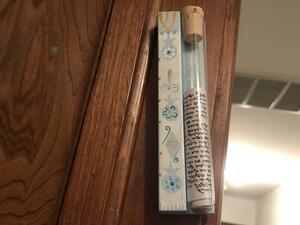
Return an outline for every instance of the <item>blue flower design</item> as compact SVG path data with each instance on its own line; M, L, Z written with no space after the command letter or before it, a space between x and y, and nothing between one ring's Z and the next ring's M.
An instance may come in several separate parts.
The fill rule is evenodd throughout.
M181 185L180 179L177 175L173 174L175 175L166 175L162 180L162 185L165 191L168 192L172 193L176 192L180 189Z
M177 52L175 47L171 45L166 45L168 46L163 47L162 52L163 57L168 60L169 60L175 57L177 53Z
M161 183L162 181L162 186L166 192L173 193L179 191L182 185L181 180L176 173L178 171L178 167L177 169L172 168L172 164L171 162L169 168L165 169L166 173L167 172L165 176L162 178Z
M163 107L162 116L163 114L164 119L169 120L171 121L176 119L178 115L178 113L177 109L175 105L167 105Z

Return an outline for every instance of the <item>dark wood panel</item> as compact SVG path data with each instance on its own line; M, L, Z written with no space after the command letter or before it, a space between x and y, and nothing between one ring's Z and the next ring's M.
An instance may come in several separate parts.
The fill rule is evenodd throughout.
M178 10L184 5L191 3L197 5L203 6L206 14L208 59L208 84L210 100L210 108L212 124L212 138L216 196L216 214L212 216L170 215L162 215L158 213L158 154L157 143L158 137L157 131L158 127L157 104L157 58L152 59L154 60L149 79L147 91L138 132L137 142L135 148L129 176L122 214L122 225L132 224L157 225L194 225L198 224L215 225L220 224L223 172L227 146L229 117L230 111L230 95L233 78L239 13L240 0L214 1L172 1L163 1L163 9L171 9Z
M214 153L213 156L215 176L216 206L216 216L208 217L207 225L221 224L221 215L223 191L223 184L225 164L227 150L231 105L231 94L234 80L235 64L239 22L240 8L240 0L227 0L225 19L224 31L222 43L222 49L220 57L219 69L216 86L216 92L214 98L214 105L212 117L212 141Z
M68 174L68 169L77 141L77 137L79 133L87 99L89 95L89 90L93 80L94 62L97 61L111 6L111 0L24 0L20 1L2 0L0 4L0 225L56 224L56 216L59 210L65 182Z
M138 120L141 108L151 46L150 41L155 24L157 12L159 8L159 1L137 0L132 1L116 0L114 5L101 59L90 101L74 163L68 189L59 223L65 225L69 224L76 225L107 224L112 225L118 222L129 169L132 149L136 138Z
M118 148L118 153L115 165L110 188L107 198L107 204L105 208L105 212L102 220L102 224L107 224L111 225L119 223L120 219L124 196L126 192L129 171L131 162L138 129L139 116L142 109L142 104L144 100L144 92L146 80L148 73L148 65L150 61L150 57L154 55L153 49L157 35L155 28L157 15L160 5L160 1L155 0L149 2L147 15L140 42L140 46L134 73L132 85L131 84L129 99L127 105L126 114L123 125Z

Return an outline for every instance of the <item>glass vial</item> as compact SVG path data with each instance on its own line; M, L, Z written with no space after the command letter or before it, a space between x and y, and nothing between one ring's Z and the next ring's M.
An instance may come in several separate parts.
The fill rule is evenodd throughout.
M203 11L200 7L188 6L183 9L183 33L184 37L183 66L183 96L185 139L186 174L187 184L187 197L190 210L195 213L206 214L214 213L215 198L214 187L214 180L212 156L212 152L210 138L210 130L208 110L207 87L206 89L205 48L204 15Z

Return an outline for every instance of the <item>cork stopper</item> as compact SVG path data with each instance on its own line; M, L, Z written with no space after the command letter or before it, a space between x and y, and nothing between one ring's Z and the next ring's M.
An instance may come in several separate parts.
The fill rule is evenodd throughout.
M183 18L184 36L184 40L189 43L201 41L203 37L204 17L204 13L201 7L193 6L187 6L182 9Z

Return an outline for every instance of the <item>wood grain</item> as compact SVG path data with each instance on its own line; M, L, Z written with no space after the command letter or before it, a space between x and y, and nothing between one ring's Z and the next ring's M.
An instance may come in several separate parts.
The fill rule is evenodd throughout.
M164 215L158 213L158 158L157 139L158 120L157 111L157 60L155 57L150 74L140 125L128 182L127 187L122 214L123 219L120 224L125 225L129 224L158 225L194 225L198 224L207 225L220 225L221 202L223 187L223 172L227 146L229 117L230 111L230 94L234 71L236 44L240 2L235 0L230 0L226 1L193 1L192 4L203 6L206 14L208 58L208 75L210 103L210 108L212 124L212 136L213 154L216 190L216 215L210 216ZM163 1L163 9L179 9L184 5L189 3L177 1ZM131 209L134 204L135 208Z
M103 52L88 108L63 208L60 219L60 225L70 224L75 225L110 225L114 224L131 225L143 224L148 225L184 224L189 225L203 224L216 225L219 220L222 184L222 178L224 162L215 160L224 160L226 149L228 126L230 84L232 80L236 43L236 31L238 18L239 0L217 0L195 1L166 0L162 1L161 10L180 10L185 4L194 4L203 6L206 13L208 43L208 62L210 105L214 154L215 172L216 176L217 210L216 216L207 217L175 215L162 215L158 213L157 179L158 175L157 146L157 53L151 58L152 63L142 115L139 126L137 124L142 103L147 69L149 52L149 40L148 33L153 27L153 16L157 10L158 2L147 0L136 0L132 1L116 0L114 6ZM134 148L135 139L138 132L137 141ZM216 130L220 129L222 133Z
M150 57L153 56L153 43L157 36L155 30L157 14L160 6L160 1L151 1L147 8L149 9L142 35L141 42L140 40L141 45L139 49L132 85L131 85L129 98L127 106L126 114L122 128L122 132L118 148L119 148L111 183L110 190L107 197L107 205L105 208L102 224L118 224L120 219L120 213L122 209L124 196L127 186L127 181L131 163L133 150L136 139L138 128L138 123L144 97L144 92L146 80L148 73L148 65L150 61ZM116 210L109 210L114 209Z
M208 218L207 224L212 225L221 223L223 188L224 173L227 150L230 117L231 105L231 93L234 79L235 65L237 43L240 9L240 0L227 0L224 30L221 55L217 81L216 86L216 91L214 99L214 107L212 117L212 137L214 153L213 157L214 165L218 165L214 169L215 173L216 197L216 216Z
M129 168L132 148L133 148L137 131L138 117L140 113L143 93L150 52L150 42L152 30L155 24L159 1L138 0L130 1L118 0L115 1L100 63L88 108L69 184L59 224L64 225L70 224L75 225L83 224L87 225L94 224L118 224Z
M59 211L69 167L77 141L85 108L86 102L89 96L89 90L93 80L94 62L97 61L106 27L112 0L55 0L51 1L35 0L26 0L18 1L2 0L0 4L0 225L56 224L57 216Z

